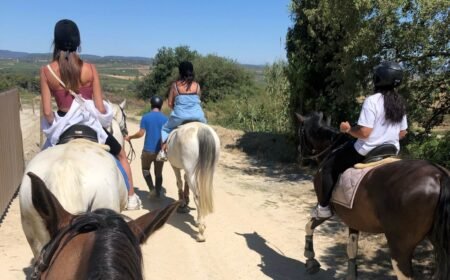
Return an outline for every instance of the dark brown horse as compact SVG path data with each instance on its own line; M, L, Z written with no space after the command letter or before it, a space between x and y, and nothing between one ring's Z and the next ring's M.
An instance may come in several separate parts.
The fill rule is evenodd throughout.
M331 204L335 212L349 228L349 235L347 251L349 260L348 264L347 279L356 279L356 262L358 235L360 231L372 233L384 233L390 250L392 264L398 279L412 279L412 268L411 261L414 249L422 239L429 238L433 245L436 257L436 271L435 275L437 279L450 279L450 184L449 171L442 167L424 160L402 160L383 165L368 172L361 181L359 188L354 199L353 209L348 209L338 204ZM297 114L300 124L299 131L300 143L299 150L303 157L313 158L317 154L322 159L345 141L346 136L342 136L338 131L327 126L323 123L321 114L313 113L305 117ZM317 271L320 265L316 259L313 247L313 233L315 228L325 221L312 218L306 226L306 236L305 253L307 269L311 274ZM318 184L321 179L321 172L320 167L314 179Z
M161 228L180 203L176 201L162 209L148 213L133 221L126 222L123 216L109 209L99 209L79 215L73 215L64 210L56 198L47 188L42 180L32 173L28 173L32 182L32 201L37 211L42 218L51 236L51 240L43 249L40 256L36 259L31 279L143 279L142 272L142 255L140 246L152 233Z

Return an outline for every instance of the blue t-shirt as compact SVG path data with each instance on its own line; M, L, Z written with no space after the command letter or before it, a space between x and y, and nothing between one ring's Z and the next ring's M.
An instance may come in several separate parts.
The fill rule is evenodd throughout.
M161 130L163 125L167 122L168 119L162 112L152 111L146 114L141 118L140 128L145 130L145 135L144 150L148 152L155 153L159 153L161 146Z

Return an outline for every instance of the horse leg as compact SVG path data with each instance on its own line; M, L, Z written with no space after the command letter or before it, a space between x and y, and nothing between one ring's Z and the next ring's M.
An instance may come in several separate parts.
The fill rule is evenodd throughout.
M307 258L306 263L306 270L309 274L313 274L318 272L320 268L320 264L315 258L315 254L313 246L313 239L314 229L325 221L327 219L322 219L318 220L314 218L311 218L309 222L307 224L305 228L306 233L305 238L305 243L304 256Z
M391 253L391 261L392 265L397 277L397 279L402 280L406 280L413 279L412 274L412 264L411 262L414 249L417 244L408 244L407 240L400 238L393 238L386 235L388 243Z
M359 231L349 228L349 234L347 247L348 263L347 277L345 278L348 280L356 280L357 278L357 267L356 260L358 248L358 245Z
M172 167L173 169L176 177L178 192L178 197L180 201L184 201L183 202L177 209L177 212L180 213L188 213L189 211L189 209L186 202L183 191L183 181L181 175L181 171L180 169L173 166Z
M196 237L197 242L203 242L205 241L204 232L206 228L206 226L204 220L204 215L201 210L199 202L199 191L197 187L197 182L194 174L189 174L191 173L187 172L185 174L185 182L188 187L187 190L185 187L185 194L189 195L189 186L192 191L195 204L196 204L197 210L197 218L195 224L195 225L198 229L198 233Z
M188 205L190 201L189 196L190 191L189 190L189 186L187 182L187 180L185 180L184 189L184 193L183 193L185 201L186 201L186 205Z

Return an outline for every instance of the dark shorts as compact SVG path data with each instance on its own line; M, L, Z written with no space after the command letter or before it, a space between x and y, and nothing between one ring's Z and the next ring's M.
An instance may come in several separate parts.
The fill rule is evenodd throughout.
M162 174L164 162L162 161L156 161L157 154L153 153L143 150L141 156L141 160L142 170L146 170L150 171L150 169L153 162L154 164L154 172L156 177L162 177Z
M121 144L114 138L114 136L105 129L104 130L108 135L108 136L105 143L107 145L110 147L110 153L115 156L118 156L122 148Z

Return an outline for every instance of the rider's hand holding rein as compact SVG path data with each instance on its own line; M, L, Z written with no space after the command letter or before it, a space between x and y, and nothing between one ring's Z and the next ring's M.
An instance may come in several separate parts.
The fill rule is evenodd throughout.
M344 121L346 122L341 122L340 126L340 130L342 133L346 133L356 138L363 139L365 139L369 137L372 131L372 128L357 125L353 127L352 128L348 121Z

